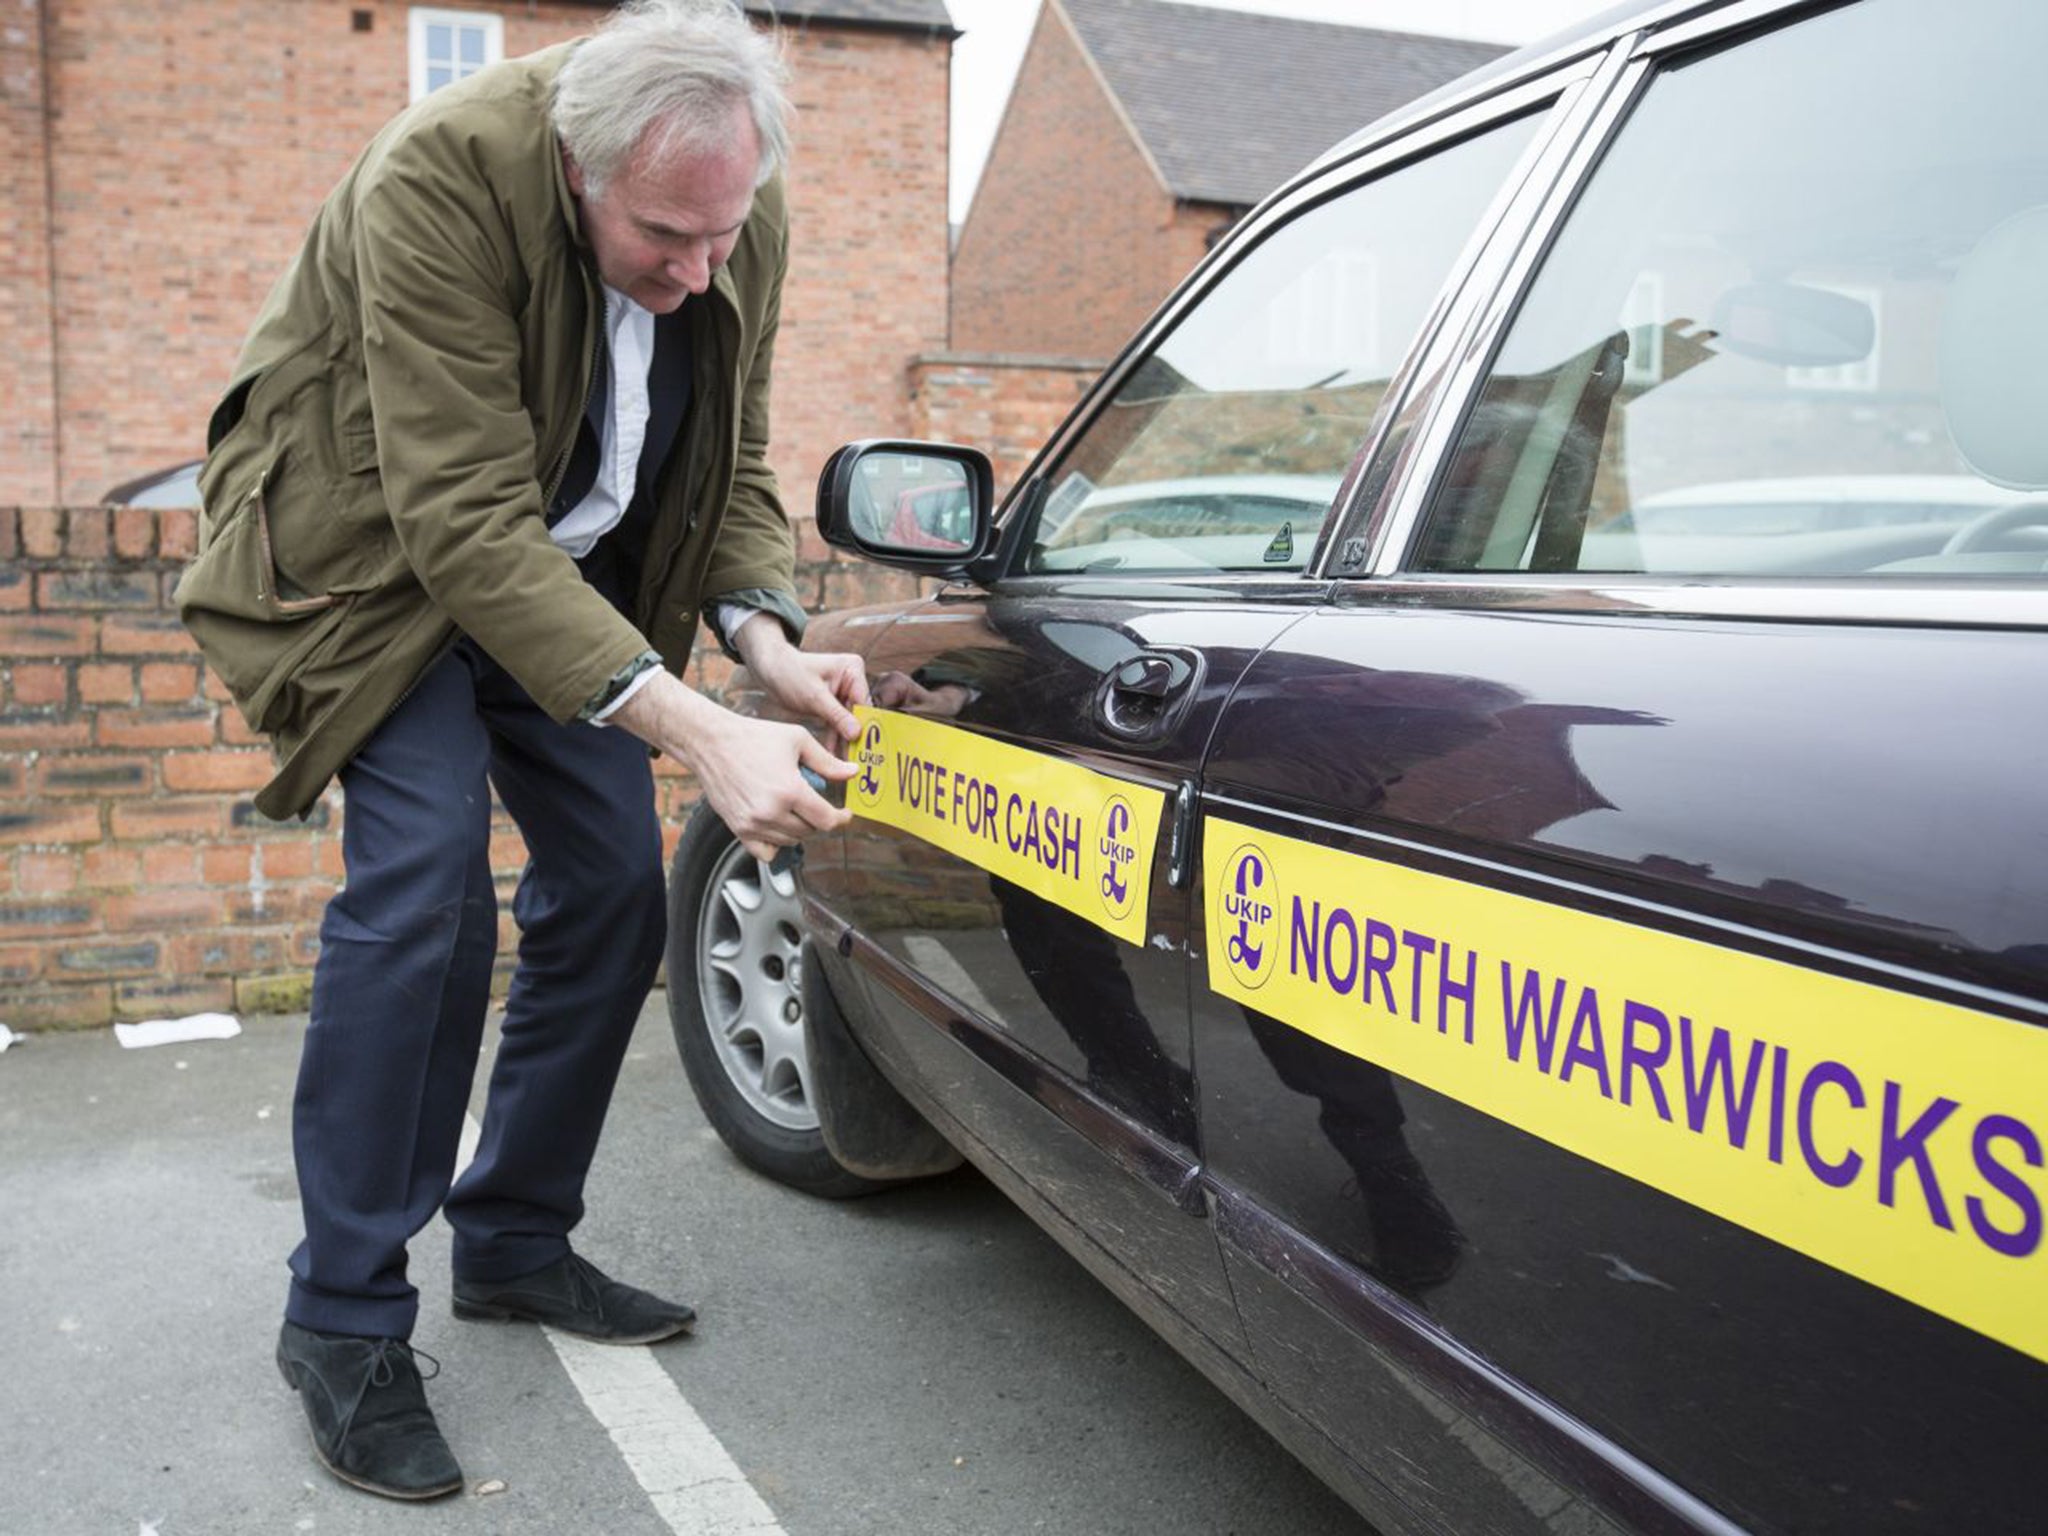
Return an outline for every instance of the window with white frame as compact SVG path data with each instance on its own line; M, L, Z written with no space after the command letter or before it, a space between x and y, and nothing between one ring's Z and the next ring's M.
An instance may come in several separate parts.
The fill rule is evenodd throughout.
M1645 271L1637 275L1623 305L1621 324L1628 336L1630 346L1624 366L1624 384L1648 388L1664 381L1663 354L1665 311L1665 287L1662 273Z
M410 99L416 101L440 87L469 76L503 57L503 18L493 13L437 9L413 8L409 12Z

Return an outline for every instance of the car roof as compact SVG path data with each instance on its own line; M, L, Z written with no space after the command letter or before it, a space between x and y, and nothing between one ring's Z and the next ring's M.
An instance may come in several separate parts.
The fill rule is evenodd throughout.
M197 509L201 503L196 483L201 461L192 460L123 482L102 495L99 504L144 507Z

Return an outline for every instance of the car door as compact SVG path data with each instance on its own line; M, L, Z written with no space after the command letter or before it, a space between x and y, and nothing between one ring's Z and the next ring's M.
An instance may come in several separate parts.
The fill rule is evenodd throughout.
M1582 158L1559 184L1499 290L1439 335L1433 378L1389 440L1399 465L1330 545L1333 600L1255 659L1223 712L1202 773L1201 922L1191 942L1204 1177L1254 1353L1273 1385L1446 1529L1942 1533L2036 1528L2041 1427L2047 1420L2048 834L2040 767L2048 758L2048 461L2038 424L2048 412L2048 108L2032 77L2048 21L2020 0L1955 10L1913 0L1843 6L1739 6L1634 38Z
M1200 1159L1186 1002L1192 784L1219 711L1251 660L1322 595L1306 568L1411 339L1441 316L1447 287L1528 171L1561 84L1554 81L1498 112L1468 115L1435 156L1388 152L1323 173L1238 237L1170 307L1040 458L1012 498L1004 530L1009 562L989 585L955 584L890 623L868 656L875 701L847 802L857 815L838 875L812 868L812 884L846 919L877 1026L862 1037L951 1137L973 1145L1130 1299L1240 1358L1245 1352L1197 1180Z

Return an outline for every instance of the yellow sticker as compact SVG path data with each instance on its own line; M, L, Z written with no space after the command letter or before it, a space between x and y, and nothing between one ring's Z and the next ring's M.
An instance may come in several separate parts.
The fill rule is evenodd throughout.
M891 711L862 708L862 730L849 755L862 771L848 784L847 805L856 815L892 826L1013 883L1133 944L1144 943L1151 875L1166 802L1164 793L955 727Z
M2048 1029L1210 818L1203 833L1209 984L1212 991L2038 1358L2048 1361L2048 1252L2043 1245L2048 1097Z

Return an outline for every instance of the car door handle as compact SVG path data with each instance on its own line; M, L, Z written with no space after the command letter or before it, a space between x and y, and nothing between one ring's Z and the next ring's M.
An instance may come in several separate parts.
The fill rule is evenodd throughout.
M1190 671L1186 662L1177 657L1148 652L1129 659L1115 669L1112 686L1113 693L1163 700L1169 696L1177 682L1184 683Z
M1192 693L1199 659L1172 650L1144 651L1119 661L1105 672L1096 691L1096 717L1103 727L1117 737L1134 741L1157 739L1171 729Z

